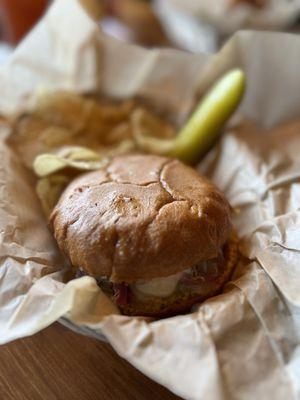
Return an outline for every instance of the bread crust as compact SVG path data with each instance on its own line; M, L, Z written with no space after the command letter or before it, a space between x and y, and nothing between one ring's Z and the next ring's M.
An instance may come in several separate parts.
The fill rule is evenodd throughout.
M117 157L101 170L81 175L68 186L50 217L50 226L61 250L68 256L73 266L80 267L91 276L105 276L113 282L123 282L130 283L140 279L148 279L172 275L202 261L215 257L230 235L231 229L229 204L223 194L211 183L201 176L193 169L176 160L152 155L128 155Z

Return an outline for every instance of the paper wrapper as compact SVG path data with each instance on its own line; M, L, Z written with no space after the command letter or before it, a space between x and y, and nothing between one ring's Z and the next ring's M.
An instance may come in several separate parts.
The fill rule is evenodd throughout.
M158 16L159 17L170 40L181 48L191 51L198 51L213 52L224 38L241 29L272 30L286 30L296 21L300 14L300 0L295 0L291 1L287 0L269 0L264 8L259 9L243 2L235 5L233 0L154 0L154 7Z
M247 125L241 130L228 132L218 146L209 154L200 167L226 194L234 209L234 223L241 239L240 249L242 256L232 281L227 284L222 294L206 301L188 315L150 322L137 318L122 316L100 290L92 278L87 277L63 283L64 263L49 231L34 190L35 177L24 166L7 141L12 132L5 124L1 127L0 146L1 161L0 174L1 205L0 324L0 343L35 333L58 319L76 331L109 341L119 354L151 378L187 399L300 399L300 350L297 329L300 318L300 163L298 155L300 150L300 122L284 130L269 132ZM0 107L3 114L15 113L30 104L30 96L40 84L51 89L65 88L83 92L94 92L118 99L136 96L164 113L176 123L181 123L190 111L197 95L203 92L217 76L233 66L241 66L247 74L248 88L240 113L267 128L300 116L299 72L300 66L300 38L287 35L248 32L237 34L217 56L193 55L171 50L146 50L104 37L75 0L61 0L55 2L43 20L26 39L0 73L1 92Z

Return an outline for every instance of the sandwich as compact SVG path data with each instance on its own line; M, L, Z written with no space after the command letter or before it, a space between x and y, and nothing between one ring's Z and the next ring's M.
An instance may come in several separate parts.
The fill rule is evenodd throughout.
M77 272L77 276L88 275L96 279L99 286L116 304L123 314L156 317L165 317L188 312L193 305L219 293L230 277L236 262L237 254L237 245L232 230L230 205L223 194L211 183L192 168L175 159L152 155L122 155L114 158L99 170L82 174L68 185L50 216L50 225L59 247L66 255Z

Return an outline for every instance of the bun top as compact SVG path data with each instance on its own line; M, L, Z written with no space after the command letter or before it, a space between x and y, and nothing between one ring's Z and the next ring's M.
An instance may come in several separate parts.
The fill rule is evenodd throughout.
M152 155L127 155L114 158L104 169L81 175L68 186L50 217L50 225L60 248L69 258L74 267L80 267L93 276L104 276L115 282L133 282L139 279L149 279L171 275L193 266L201 261L215 257L230 235L231 229L229 204L217 188L193 169L176 160Z

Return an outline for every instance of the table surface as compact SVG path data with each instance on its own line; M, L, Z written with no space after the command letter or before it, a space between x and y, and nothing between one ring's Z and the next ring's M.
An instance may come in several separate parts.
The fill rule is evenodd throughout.
M155 399L164 400L177 400L180 399L163 387L155 383L146 377L124 360L120 358L108 344L77 334L57 323L33 336L16 341L0 347L0 398L4 400L115 400L151 400Z

